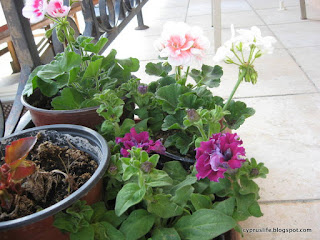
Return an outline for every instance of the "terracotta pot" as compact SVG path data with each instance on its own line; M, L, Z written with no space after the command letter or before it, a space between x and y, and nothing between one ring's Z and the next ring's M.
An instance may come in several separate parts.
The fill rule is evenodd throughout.
M93 107L81 109L69 110L51 110L35 107L28 103L24 95L21 98L21 102L30 112L32 120L35 126L40 126L56 124L72 124L84 126L94 129L98 125L102 123L103 119L104 118L100 117L96 111L99 107Z
M70 206L75 202L80 199L86 200L88 204L92 204L101 200L103 191L102 177L107 169L110 155L107 143L101 135L94 131L88 128L80 126L64 124L65 125L54 125L32 128L10 136L5 138L1 139L1 145L0 149L3 153L6 145L17 139L30 136L35 136L39 131L43 132L44 140L48 140L61 146L69 146L69 143L81 150L88 153L99 165L97 169L90 179L76 191L66 198L59 202L43 210L27 216L17 219L8 221L0 222L0 239L7 239L40 240L60 240L69 239L68 234L64 234L58 229L53 227L54 215L60 211Z

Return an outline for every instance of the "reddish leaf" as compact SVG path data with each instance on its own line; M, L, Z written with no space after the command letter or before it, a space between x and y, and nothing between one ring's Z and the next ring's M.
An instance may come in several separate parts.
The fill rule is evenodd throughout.
M35 164L31 161L24 160L19 166L18 166L12 174L11 179L15 181L20 180L34 173L36 169L36 168Z
M23 138L12 142L11 145L6 146L5 161L10 167L13 171L16 169L27 156L29 152L33 147L38 139L35 137L26 137L28 138Z
M1 207L5 209L10 209L11 207L13 198L11 194L10 194L4 189L5 190L0 190L0 197Z

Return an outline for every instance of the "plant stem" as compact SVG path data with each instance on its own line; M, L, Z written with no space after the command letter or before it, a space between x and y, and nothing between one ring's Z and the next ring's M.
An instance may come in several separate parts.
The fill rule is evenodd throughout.
M224 106L222 111L225 111L228 107L233 97L241 82L245 75L246 75L247 69L245 68L240 75L237 82L234 87L225 105Z
M196 126L198 129L203 139L203 141L207 141L208 140L202 125L198 124Z

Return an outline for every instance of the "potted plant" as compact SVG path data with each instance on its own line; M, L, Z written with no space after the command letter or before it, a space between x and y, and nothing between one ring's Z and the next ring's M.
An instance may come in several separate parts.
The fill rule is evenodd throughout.
M191 28L183 23L167 23L161 41L156 44L160 53L168 62L150 63L146 66L146 72L161 78L148 84L143 84L137 79L133 79L116 90L107 90L95 96L101 104L98 112L105 120L99 129L109 142L112 153L110 166L107 173L107 195L103 202L91 206L90 216L86 217L87 207L80 202L77 206L81 206L77 216L71 212L63 212L56 215L54 225L64 231L70 232L70 239L79 239L86 234L86 239L216 239L232 229L241 232L240 222L252 216L259 217L263 215L259 206L259 187L254 180L259 177L265 178L268 170L263 163L259 163L253 158L248 158L242 141L239 136L231 131L239 128L246 118L254 114L254 110L242 102L231 100L242 81L256 84L258 75L252 63L264 54L272 52L274 40L272 37L262 37L259 28L253 27L249 30L238 30L238 37L232 27L232 38L220 48L213 59L239 66L239 77L227 101L212 94L211 88L219 85L223 72L220 66L202 65L201 70L190 69L191 60L201 60L204 50L208 48L208 42L202 35L198 28ZM124 91L128 100L137 106L133 111L140 119L126 119L120 122L124 104L120 97ZM176 70L171 74L173 65ZM191 77L195 83L189 82ZM85 220L85 224L79 224Z
M80 36L76 39L74 37L74 31L67 20L67 16L71 6L74 1L70 1L70 6L64 6L62 0L42 0L38 1L32 0L27 0L22 14L33 22L41 20L45 16L52 20L55 24L52 28L45 33L48 38L55 29L59 40L65 45L65 51L57 55L51 63L39 66L32 72L25 87L21 101L31 113L32 119L36 126L61 123L71 123L86 126L93 128L103 120L95 113L100 104L93 98L95 94L103 92L106 89L115 89L127 82L132 78L131 73L139 70L139 61L134 58L125 59L121 60L116 58L116 51L112 50L107 56L103 56L99 55L100 50L104 47L108 40L103 36L97 41L90 37Z
M0 199L1 203L0 212L0 225L1 239L68 239L68 235L63 234L52 226L53 220L53 215L70 206L81 198L92 204L101 200L103 191L101 180L108 166L109 158L109 151L106 142L102 136L90 129L82 126L62 124L32 128L5 138L1 139L1 155L5 157L1 160L0 175Z

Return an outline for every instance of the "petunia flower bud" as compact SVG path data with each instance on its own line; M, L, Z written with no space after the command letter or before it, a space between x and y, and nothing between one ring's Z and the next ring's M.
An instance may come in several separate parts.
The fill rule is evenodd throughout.
M140 169L146 173L150 173L153 168L153 164L151 162L147 161L143 163L142 162Z
M138 92L143 95L147 93L148 89L148 87L149 86L145 85L142 84L138 86Z

